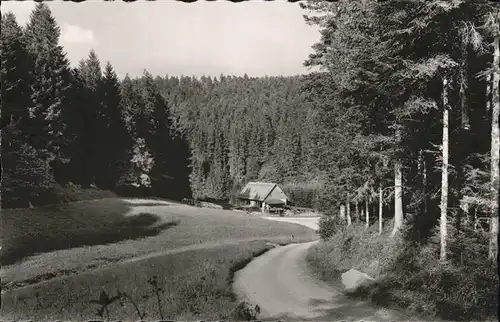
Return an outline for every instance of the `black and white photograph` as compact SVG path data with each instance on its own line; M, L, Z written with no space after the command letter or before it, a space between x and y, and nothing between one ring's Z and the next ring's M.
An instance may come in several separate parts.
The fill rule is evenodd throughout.
M15 1L1 1L0 232L1 322L20 321L228 321L498 321L499 297L498 243L500 188L500 0L278 0L202 1L159 0Z

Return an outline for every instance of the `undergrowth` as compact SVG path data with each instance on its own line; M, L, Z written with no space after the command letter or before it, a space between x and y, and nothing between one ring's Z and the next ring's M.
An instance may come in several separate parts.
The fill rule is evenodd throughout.
M424 243L409 241L407 231L403 231L393 238L389 237L393 222L387 222L382 235L378 234L376 222L368 230L360 223L347 227L339 227L327 219L320 222L325 226L323 230L334 234L324 236L323 241L312 249L307 258L309 264L323 280L339 285L340 275L351 268L357 269L370 275L376 279L376 283L361 287L348 295L357 298L370 299L380 306L406 308L410 313L428 318L439 318L449 320L495 320L498 309L498 264L487 260L488 240L487 234L474 231L465 227L458 233L450 224L448 243L448 261L444 263L439 262L439 232L436 228L432 233L432 237Z

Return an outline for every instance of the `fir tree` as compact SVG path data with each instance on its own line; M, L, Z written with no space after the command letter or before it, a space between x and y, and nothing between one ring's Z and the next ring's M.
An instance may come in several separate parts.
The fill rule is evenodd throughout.
M62 48L59 44L60 29L46 4L38 3L31 15L24 34L24 42L33 62L33 71L31 77L31 103L29 107L29 120L23 130L27 132L29 144L38 151L52 165L52 172L57 174L56 170L60 165L69 161L68 156L63 154L65 145L71 144L65 138L66 126L64 122L64 113L67 113L70 102L69 91L71 77L68 61Z
M120 85L119 80L110 62L107 62L104 71L104 75L101 82L102 100L101 121L103 125L103 134L100 138L103 148L101 152L103 172L103 176L102 180L104 187L110 189L114 188L120 178L124 173L128 166L129 158L129 152L132 148L132 139L126 129L124 114L121 108L120 101Z

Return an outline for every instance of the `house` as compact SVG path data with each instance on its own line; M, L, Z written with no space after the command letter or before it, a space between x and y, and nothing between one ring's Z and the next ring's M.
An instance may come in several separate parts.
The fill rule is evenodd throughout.
M244 204L260 208L264 212L270 208L282 207L286 205L289 201L289 199L283 191L278 185L274 183L256 182L249 182L241 191L238 197Z

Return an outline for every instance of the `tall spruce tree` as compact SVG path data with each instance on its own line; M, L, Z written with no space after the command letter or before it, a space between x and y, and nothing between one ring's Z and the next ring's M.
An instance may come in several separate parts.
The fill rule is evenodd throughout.
M103 169L101 179L104 187L110 189L114 189L119 179L125 172L128 166L129 158L129 152L132 148L132 139L126 128L125 121L125 117L120 104L120 82L109 60L105 66L104 73L101 84L102 99L101 120L103 134L100 138L102 145L101 155L102 161L101 165Z
M102 100L103 102L102 79L102 72L99 60L94 50L91 50L87 59L80 62L79 67L79 74L83 84L85 92L87 93L84 106L82 106L84 118L85 127L83 131L81 141L84 152L87 156L86 162L90 176L90 183L104 188L106 184L107 169L105 159L104 161L107 148L103 139L106 134L106 121L103 111Z
M29 203L52 184L52 178L49 166L40 153L28 144L27 133L23 131L28 123L31 91L30 84L32 73L32 61L23 41L23 33L13 13L2 14L1 27L0 49L1 55L1 100L2 104L1 113L0 138L1 188L1 208L16 207L27 207Z
M32 62L25 45L23 41L23 33L21 28L17 23L15 15L10 12L2 15L1 25L2 29L0 47L1 45L1 86L2 90L1 94L2 102L2 119L1 126L2 128L13 122L28 119L28 108L30 104L30 85Z
M152 188L155 193L164 197L168 197L175 188L172 183L176 175L173 170L171 161L175 158L172 146L169 110L165 98L161 95L158 87L152 76L149 72L145 71L142 78L143 98L147 112L148 123L147 136L147 143L154 159L154 165L151 171L150 175L152 183Z
M53 168L68 161L66 156L61 153L61 148L66 144L64 135L66 127L63 121L63 115L69 104L69 91L71 75L68 61L62 48L59 44L60 30L48 6L43 3L38 3L32 12L24 34L24 42L33 62L33 67L31 87L31 104L28 109L30 118L23 130L27 132L29 137L29 144L38 151L43 154L45 159L49 161Z

